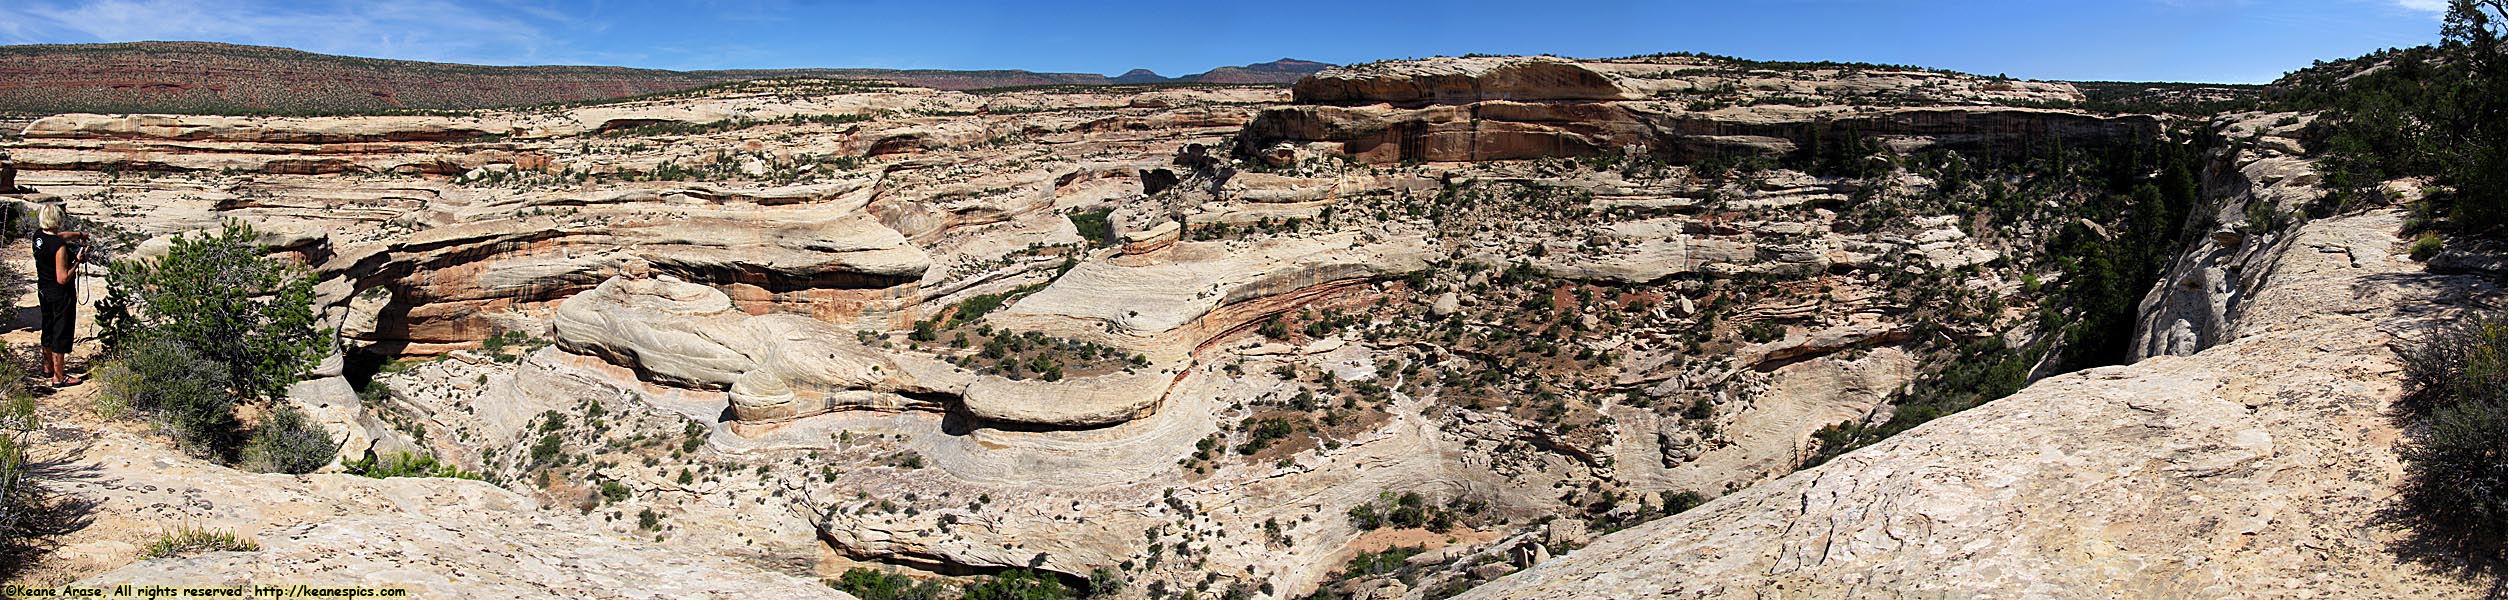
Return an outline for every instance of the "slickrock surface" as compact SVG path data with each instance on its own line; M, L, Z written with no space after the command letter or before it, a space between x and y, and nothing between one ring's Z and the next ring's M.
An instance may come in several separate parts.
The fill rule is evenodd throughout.
M1186 242L1149 260L1092 262L1078 266L1042 290L1004 311L996 322L1131 349L1165 360L1198 350L1219 335L1243 329L1254 320L1291 309L1335 289L1362 286L1374 280L1395 277L1424 268L1428 258L1416 231L1378 243L1366 243L1357 235L1304 237L1247 245Z
M634 369L655 380L704 389L728 389L735 418L750 420L784 419L822 413L841 407L901 406L905 401L897 392L931 390L885 356L842 337L815 320L789 315L751 316L734 312L729 297L714 289L671 278L628 275L616 278L560 304L552 326L561 349L598 356Z
M623 527L569 511L551 510L531 497L478 481L425 478L375 479L341 474L291 475L244 473L184 456L123 422L99 422L82 415L96 388L90 385L45 399L45 409L54 416L43 457L67 456L69 475L55 491L93 504L90 524L65 538L38 576L75 575L83 585L227 586L244 584L401 587L414 598L590 598L621 599L777 597L851 599L812 580L764 570L709 550L657 543ZM183 527L230 533L256 541L260 549L248 552L210 552L134 562L159 535Z

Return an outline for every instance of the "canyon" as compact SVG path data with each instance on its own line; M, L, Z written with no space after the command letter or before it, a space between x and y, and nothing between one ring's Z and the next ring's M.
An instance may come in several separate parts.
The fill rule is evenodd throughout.
M2323 194L2299 113L2147 114L2086 110L2077 85L1872 65L1784 65L1669 54L1616 59L1446 57L1331 67L1282 85L1096 86L955 90L870 80L770 77L651 97L545 107L381 116L43 115L6 148L26 183L138 259L162 255L170 237L240 219L317 281L315 307L333 334L331 355L288 396L345 444L341 459L415 453L480 472L482 481L243 473L175 453L142 425L87 415L78 391L46 398L99 475L67 490L100 501L98 525L66 536L40 572L69 581L222 584L262 577L341 585L406 585L425 597L846 597L820 582L862 567L944 579L1032 570L1121 597L1402 598L2294 596L2469 597L2481 587L2390 556L2398 531L2370 517L2401 475L2386 407L2400 394L2392 343L2498 293L2484 273L2431 273L2405 256L2401 202L2300 221ZM143 560L136 541L171 519L258 538L261 550ZM1961 402L1939 392L1976 372L2019 393ZM1905 430L1844 448L1838 432Z

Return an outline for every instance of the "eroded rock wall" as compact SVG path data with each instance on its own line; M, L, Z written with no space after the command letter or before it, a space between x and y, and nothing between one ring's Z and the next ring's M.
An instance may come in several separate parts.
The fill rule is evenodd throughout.
M1827 463L1726 496L1688 513L1597 539L1592 545L1472 590L1465 598L1743 598L1769 595L1883 597L2004 596L2315 596L2332 588L2362 598L2476 597L2483 585L2410 560L2399 525L2379 518L2402 475L2390 409L2401 385L2394 344L2499 290L2477 276L2433 274L2404 256L2402 209L2384 208L2293 224L2295 214L2321 195L2308 162L2284 135L2296 128L2288 114L2224 116L2216 128L2267 131L2264 141L2217 154L2197 223L2212 222L2144 301L2135 363L2045 378L2013 396L1937 420Z
M2211 126L2222 132L2259 131L2256 142L2217 149L2206 167L2205 190L2210 209L2191 213L2184 229L2198 235L2139 304L2132 358L2191 354L2229 340L2253 290L2267 283L2277 261L2291 250L2292 239L2283 224L2310 210L2326 193L2315 186L2320 181L2297 138L2307 119L2292 113L2246 113L2221 117Z
M1058 89L971 94L775 86L504 118L518 124L488 140L306 141L338 124L318 120L265 123L268 140L232 123L36 138L37 155L122 143L122 166L196 165L137 178L47 169L33 183L65 192L74 211L173 232L236 217L320 233L289 247L317 266L346 350L393 354L362 391L343 372L303 397L368 396L336 410L380 451L411 447L481 470L496 484L604 520L616 537L669 541L784 572L900 565L930 575L1033 567L1077 577L1114 568L1137 585L1241 587L1298 596L1333 581L1354 553L1416 543L1469 576L1434 579L1439 585L1481 581L1663 513L1683 491L1707 498L1754 488L1803 465L1825 425L1874 421L1952 342L2027 337L2047 294L2023 282L2056 268L2042 250L2076 193L2057 188L2012 216L1977 215L1977 195L1915 153L2054 140L2091 145L2148 141L2157 121L1997 106L2078 97L2068 86L1912 71L1763 69L1665 57L1641 60L1468 59L1348 71L1310 93L1333 104L1288 104L1295 90L1226 87L1106 91ZM1793 153L1850 129L1880 138L1894 169L1868 177L1685 162L1722 153ZM235 157L251 147L352 162L334 174L271 173ZM457 176L395 169L345 152L355 146L462 163ZM1363 524L1353 509L1390 510L1407 495L1418 510L1398 523ZM1229 139L1273 139L1254 156L1212 156Z
M1334 68L1302 81L1294 98L1300 105L1267 109L1248 126L1235 151L1249 157L1269 154L1283 146L1335 145L1335 153L1367 165L1413 162L1463 162L1587 156L1623 152L1652 155L1682 163L1716 157L1787 154L1805 146L1875 136L1901 148L1924 146L2021 152L2035 145L2067 143L2084 147L2155 140L2161 134L2158 120L2142 115L2101 116L2071 111L1985 106L1844 107L1800 100L1758 80L1736 79L1787 103L1725 107L1705 105L1661 87L1659 82L1697 69L1636 72L1642 65L1580 62L1544 57L1490 57L1387 63ZM1841 86L1809 88L1803 94L1841 93ZM1979 92L1981 98L2000 98L1993 92Z

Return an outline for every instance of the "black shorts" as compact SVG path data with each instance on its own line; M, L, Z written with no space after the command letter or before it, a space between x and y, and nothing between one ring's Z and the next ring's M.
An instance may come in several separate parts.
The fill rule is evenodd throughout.
M68 354L75 339L75 312L77 307L75 293L70 290L43 290L38 292L41 317L41 343L44 348L62 354Z

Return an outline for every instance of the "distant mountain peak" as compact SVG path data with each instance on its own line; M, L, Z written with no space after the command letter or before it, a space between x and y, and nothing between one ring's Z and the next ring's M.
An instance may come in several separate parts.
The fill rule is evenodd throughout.
M1148 69L1135 68L1111 79L1117 83L1131 84L1168 82L1172 79L1160 75Z

